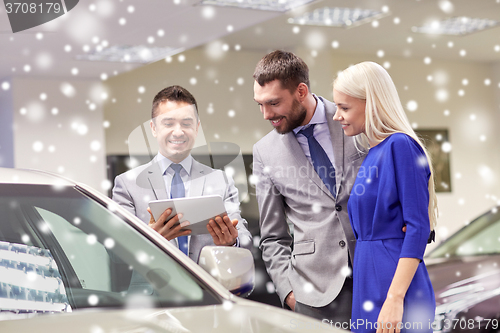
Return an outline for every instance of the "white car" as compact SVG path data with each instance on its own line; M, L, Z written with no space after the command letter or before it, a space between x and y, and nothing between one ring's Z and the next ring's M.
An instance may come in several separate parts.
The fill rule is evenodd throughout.
M230 247L205 247L200 258L200 263L210 274L203 269L138 219L106 197L84 185L45 172L0 168L0 332L53 332L91 333L120 332L139 333L168 332L309 332L313 330L339 331L330 324L274 307L246 300L231 293L243 295L250 293L254 284L254 269L252 256L248 250Z

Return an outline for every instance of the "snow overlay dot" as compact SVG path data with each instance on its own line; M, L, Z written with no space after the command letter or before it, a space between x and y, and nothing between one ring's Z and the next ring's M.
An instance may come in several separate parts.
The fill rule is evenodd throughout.
M91 142L90 147L92 151L96 151L100 150L101 146L101 143L99 141L95 140Z
M88 301L89 305L94 306L98 304L99 300L98 296L93 294L88 297Z
M407 103L406 107L408 110L408 111L412 112L416 111L418 107L418 103L416 101L412 100L411 100Z
M374 309L374 305L372 301L371 301L368 300L363 303L363 310L367 312L370 312Z
M35 141L32 146L32 149L36 152L41 152L43 150L44 146L42 142L40 141Z
M86 240L89 245L92 245L96 243L97 242L97 238L94 234L91 234L87 235L87 236Z

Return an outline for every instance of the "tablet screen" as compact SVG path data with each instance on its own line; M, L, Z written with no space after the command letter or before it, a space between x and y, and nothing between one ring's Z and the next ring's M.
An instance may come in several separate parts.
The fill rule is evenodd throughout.
M180 222L189 221L191 224L182 229L188 229L192 230L191 235L208 234L208 231L206 225L210 219L212 219L216 216L227 214L223 202L222 197L218 195L212 195L208 196L192 197L150 201L149 206L156 221L166 209L171 208L173 211L167 219L167 221L176 214L181 213L184 215L180 220Z

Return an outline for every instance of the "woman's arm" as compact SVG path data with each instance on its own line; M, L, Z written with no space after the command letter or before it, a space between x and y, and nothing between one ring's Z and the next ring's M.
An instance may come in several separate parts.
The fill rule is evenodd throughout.
M414 258L400 258L385 301L379 314L378 320L378 328L376 333L387 333L394 332L399 333L401 329L402 323L404 298L421 260Z
M424 254L430 229L430 225L428 213L429 198L428 185L430 171L424 152L416 142L407 135L394 134L392 145L392 155L395 174L395 181L404 224L407 228L399 257L399 261L385 300L379 314L378 321L379 327L376 333L399 333L402 321L404 308L404 299L411 282L422 259Z

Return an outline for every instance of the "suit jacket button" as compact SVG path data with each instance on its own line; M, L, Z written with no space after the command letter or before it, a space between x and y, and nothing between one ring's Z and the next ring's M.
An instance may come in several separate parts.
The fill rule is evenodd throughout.
M341 240L339 243L339 244L342 248L345 247L346 244L344 240Z
M340 205L336 205L335 207L336 211L341 211L342 210L342 206Z

